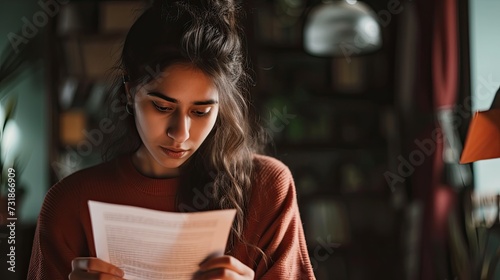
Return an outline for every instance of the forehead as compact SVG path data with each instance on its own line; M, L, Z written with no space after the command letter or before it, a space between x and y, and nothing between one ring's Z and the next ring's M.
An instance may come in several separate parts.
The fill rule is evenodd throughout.
M216 88L211 77L195 66L188 64L175 64L165 68L156 78L143 86L146 91L155 91L176 99L188 99L193 98L197 99L202 98L212 98L218 95Z

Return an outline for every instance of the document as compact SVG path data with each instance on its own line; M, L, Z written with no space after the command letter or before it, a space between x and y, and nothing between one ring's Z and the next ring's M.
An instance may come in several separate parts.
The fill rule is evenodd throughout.
M182 279L191 279L202 261L211 256L223 255L236 210L232 209L190 213L178 213L166 212L131 206L111 204L93 201L88 201L97 257L121 268L125 273L124 279Z

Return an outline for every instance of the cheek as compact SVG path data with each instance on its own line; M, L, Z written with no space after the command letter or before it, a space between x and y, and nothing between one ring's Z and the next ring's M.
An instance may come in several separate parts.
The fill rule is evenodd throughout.
M142 106L138 105L135 111L135 120L137 129L140 133L142 137L145 137L149 139L153 138L157 138L159 136L164 133L163 127L163 123L158 121L155 112L151 112L151 110L146 109Z
M195 129L193 130L198 132L196 134L197 141L201 142L199 143L203 142L210 133L212 130L215 124L217 117L217 115L214 116L216 117L211 117L206 119L204 122L200 122L197 129Z

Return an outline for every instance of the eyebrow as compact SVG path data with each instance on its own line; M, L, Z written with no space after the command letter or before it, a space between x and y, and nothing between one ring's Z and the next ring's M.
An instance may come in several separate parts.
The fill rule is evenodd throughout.
M164 100L169 102L178 104L179 103L178 100L175 99L158 92L149 92L151 93L147 93L147 95L157 97ZM210 100L198 101L193 102L194 105L209 105L218 104L218 101L217 101L213 99L208 99Z

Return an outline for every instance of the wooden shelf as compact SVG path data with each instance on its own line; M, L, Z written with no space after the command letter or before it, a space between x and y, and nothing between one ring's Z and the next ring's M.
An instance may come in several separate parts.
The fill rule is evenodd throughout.
M292 36L301 33L289 28L302 28L301 24L283 27L273 13L275 0L256 1L262 12L252 14L257 27L267 26L276 28L262 31L264 35L256 28L248 37L254 51L252 57L256 63L257 83L254 98L258 103L264 118L275 115L277 108L286 108L286 113L297 116L283 123L279 132L272 134L276 140L267 148L288 165L294 176L311 259L318 268L315 272L318 279L366 279L370 274L376 278L385 275L390 279L400 279L398 270L388 265L402 266L398 252L399 244L386 245L400 235L396 210L392 208L392 194L382 174L389 163L390 144L398 140L391 139L397 133L387 133L394 128L391 121L395 118L395 94L391 78L392 64L387 41L380 52L358 56L349 63L340 57L320 57L308 54L304 49L301 41ZM349 244L334 249L331 255L314 240L320 232L336 234L336 226L320 226L333 220L336 215L344 215L352 225L346 238ZM358 232L363 226L372 227L376 233L368 232L362 234ZM272 37L278 30L283 30L282 36ZM321 257L316 257L318 248L322 248ZM355 276L358 271L362 271L363 278ZM369 221L364 220L365 214L371 217ZM329 199L334 201L330 210ZM271 41L282 42L271 45ZM318 231L312 230L317 225Z
M74 33L69 33L58 35L58 38L63 41L68 40L82 40L86 41L97 40L111 40L124 39L127 33L125 32L108 32L104 33L92 32L72 32Z
M336 143L314 142L289 143L285 142L278 142L273 144L278 152L284 153L310 151L364 151L368 150L375 151L385 151L387 148L387 142L380 140L376 140L368 143Z

